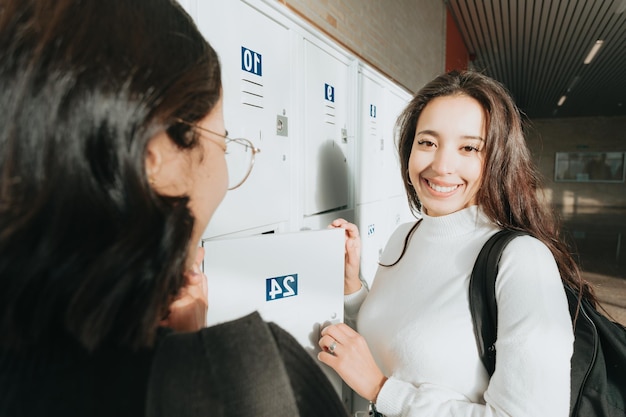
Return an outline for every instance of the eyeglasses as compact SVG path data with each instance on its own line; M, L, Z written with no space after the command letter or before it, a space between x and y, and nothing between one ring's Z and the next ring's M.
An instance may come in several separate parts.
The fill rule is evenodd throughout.
M211 137L204 137L219 146L224 150L227 164L229 183L228 190L233 190L241 186L247 179L251 172L255 162L255 155L262 150L254 146L250 140L243 138L229 138L227 135L221 134L194 124L179 119L178 122L185 124L193 128L223 138L224 142L215 139ZM229 146L232 144L240 145L238 146Z

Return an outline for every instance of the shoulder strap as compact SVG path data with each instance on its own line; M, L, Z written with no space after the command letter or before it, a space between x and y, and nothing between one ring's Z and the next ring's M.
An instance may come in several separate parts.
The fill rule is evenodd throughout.
M495 345L497 333L497 308L495 294L495 283L498 271L498 264L505 247L512 239L526 233L514 230L504 229L490 237L481 250L476 261L470 278L469 291L469 301L479 355L489 375L494 374L496 357Z

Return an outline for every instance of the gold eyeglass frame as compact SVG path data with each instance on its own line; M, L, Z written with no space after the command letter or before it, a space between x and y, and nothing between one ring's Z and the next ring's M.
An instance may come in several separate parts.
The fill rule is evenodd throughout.
M231 143L235 143L246 148L251 150L252 154L248 168L243 178L236 184L232 186L229 186L228 190L233 190L239 187L247 180L251 173L255 163L255 158L257 153L261 152L261 149L255 146L249 139L243 138L231 138L224 134L221 134L193 123L188 122L178 118L178 122L199 130L218 136L224 139L225 143L220 142L210 137L206 138L217 145L227 154L228 145Z

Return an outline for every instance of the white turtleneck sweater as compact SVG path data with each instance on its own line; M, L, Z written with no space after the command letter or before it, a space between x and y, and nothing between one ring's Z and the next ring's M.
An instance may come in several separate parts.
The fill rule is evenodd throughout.
M549 249L537 239L527 236L515 238L502 253L496 285L496 298L498 307L497 360L495 373L489 378L479 358L469 306L468 287L472 268L482 245L499 229L476 206L442 217L425 216L411 239L404 257L394 267L379 267L369 294L365 288L346 297L346 318L357 317L357 329L365 338L378 365L388 378L377 397L377 410L388 417L462 416L567 417L569 412L570 388L570 361L573 350L573 331L566 298L556 263ZM393 263L401 252L406 235L413 224L400 225L391 237L381 258L381 264Z

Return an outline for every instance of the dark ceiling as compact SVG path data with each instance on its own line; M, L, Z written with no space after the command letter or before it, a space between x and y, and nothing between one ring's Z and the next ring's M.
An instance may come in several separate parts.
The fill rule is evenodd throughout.
M519 107L531 118L539 118L626 115L626 0L444 0L457 24L472 59L471 66L502 82L512 93ZM598 39L604 42L594 59L588 64L582 63ZM566 100L559 107L558 103L564 95Z

